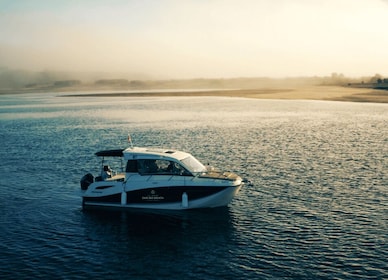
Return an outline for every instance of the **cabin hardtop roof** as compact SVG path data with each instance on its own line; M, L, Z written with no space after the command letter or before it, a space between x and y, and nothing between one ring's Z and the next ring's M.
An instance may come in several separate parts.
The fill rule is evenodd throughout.
M116 149L112 150L107 150L99 151L95 153L96 156L105 157L122 157L123 155L123 151L126 149Z
M124 158L129 159L141 158L146 159L170 158L175 158L173 159L181 160L190 156L192 156L190 154L185 152L179 151L173 149L153 148L138 147L134 147L132 148L128 148L123 151L123 154Z

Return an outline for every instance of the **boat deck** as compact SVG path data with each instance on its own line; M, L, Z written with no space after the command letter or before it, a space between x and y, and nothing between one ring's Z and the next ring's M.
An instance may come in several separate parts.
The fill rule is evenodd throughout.
M111 177L106 179L106 181L124 181L125 177L125 174L124 173L120 173L118 174L117 174Z

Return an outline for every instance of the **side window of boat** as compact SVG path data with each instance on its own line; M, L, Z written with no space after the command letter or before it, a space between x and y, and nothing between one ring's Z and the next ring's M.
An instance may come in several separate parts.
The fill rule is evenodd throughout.
M168 173L168 174L175 175L187 176L191 176L192 174L185 169L184 167L177 163L172 161L169 161L169 164L167 169Z
M156 174L158 169L158 167L156 164L156 160L148 159L141 159L137 160L137 166L139 174L143 175L147 175Z
M160 174L166 175L171 174L170 165L170 161L166 160L156 160L157 169L157 173Z
M127 161L126 170L127 174L128 172L133 173L137 173L138 171L138 169L137 160L129 160Z
M171 171L172 171L170 163L172 163L171 162L167 160L163 160L155 159L157 160L149 159L139 159L138 162L138 169L140 174L143 175L167 175L172 174Z
M187 170L178 163L173 161L163 160L157 160L156 163L158 167L158 172L156 173L163 175L179 175L183 176L192 175Z
M179 164L175 162L167 160L158 160L144 159L141 159L137 160L137 167L139 174L144 175L180 175L187 176L192 174L186 170L186 169ZM128 169L128 164L127 166L127 171Z

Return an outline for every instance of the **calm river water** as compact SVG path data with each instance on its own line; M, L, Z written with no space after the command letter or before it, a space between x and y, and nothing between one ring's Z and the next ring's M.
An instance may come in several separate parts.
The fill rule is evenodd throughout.
M377 279L387 279L388 187L388 104L307 101L258 100L238 98L198 97L128 98L62 97L57 94L0 95L0 238L0 279ZM180 149L191 153L204 163L235 172L252 181L252 186L245 186L229 206L224 208L193 211L159 213L140 211L114 212L86 212L81 209L79 180L87 172L97 173L99 162L94 153L99 150L126 147L128 132L136 146L154 146Z

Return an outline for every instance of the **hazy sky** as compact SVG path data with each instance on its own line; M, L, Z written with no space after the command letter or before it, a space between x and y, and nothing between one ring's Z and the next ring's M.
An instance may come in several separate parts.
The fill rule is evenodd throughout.
M0 66L20 69L39 70L81 71L129 73L142 73L154 78L245 77L266 76L270 77L328 75L333 72L342 73L350 77L371 76L377 73L388 76L388 0L100 0L0 0Z

